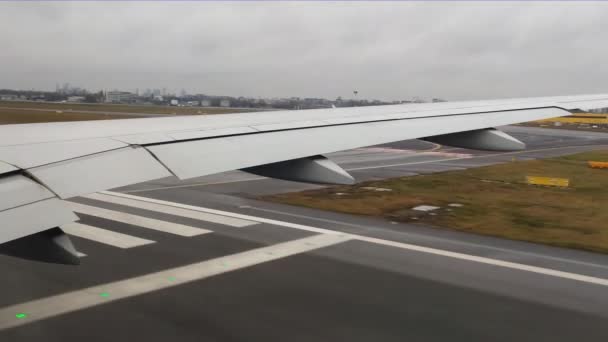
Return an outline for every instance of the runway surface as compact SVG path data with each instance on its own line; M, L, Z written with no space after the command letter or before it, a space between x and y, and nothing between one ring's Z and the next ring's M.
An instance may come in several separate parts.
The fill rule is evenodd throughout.
M3 279L0 301L0 341L468 341L607 341L608 333L608 256L406 224L256 201L257 195L307 189L315 186L267 179L236 171L182 182L168 178L75 199L69 203L81 218L81 222L64 227L83 256L81 267L37 263L0 255L0 269ZM528 151L500 154L442 147L417 141L343 152L330 156L360 180L375 179L480 166L517 159L526 159L568 154L608 145L608 135L585 132L556 131L510 126L508 131L528 144Z

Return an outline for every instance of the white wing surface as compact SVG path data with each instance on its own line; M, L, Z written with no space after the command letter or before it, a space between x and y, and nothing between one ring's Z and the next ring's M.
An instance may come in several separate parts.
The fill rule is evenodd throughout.
M183 179L238 169L273 177L315 182L346 183L353 180L346 172L320 155L337 151L409 139L425 139L465 147L505 150L522 148L523 144L501 132L495 131L493 127L559 116L568 115L570 110L608 107L608 94L592 95L399 105L215 115L13 125L0 125L0 244L43 232L78 219L61 200L100 191L173 175Z

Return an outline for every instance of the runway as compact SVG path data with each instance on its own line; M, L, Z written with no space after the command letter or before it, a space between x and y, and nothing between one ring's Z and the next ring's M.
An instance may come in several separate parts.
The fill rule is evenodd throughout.
M608 337L608 256L518 242L406 224L269 203L256 200L259 195L311 188L316 186L267 179L236 171L182 182L164 179L70 200L81 221L66 228L83 257L79 267L39 263L1 256L0 269L4 279L0 301L0 341L287 341L541 341L605 341ZM556 131L511 126L507 130L528 144L528 151L500 154L442 147L417 141L337 153L330 157L352 173L358 181L479 166L508 161L574 153L608 145L608 135L585 132Z

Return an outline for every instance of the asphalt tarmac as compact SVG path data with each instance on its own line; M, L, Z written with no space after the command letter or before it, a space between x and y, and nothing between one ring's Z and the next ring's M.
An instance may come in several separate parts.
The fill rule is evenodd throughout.
M256 201L258 195L313 188L317 186L267 179L237 171L181 182L169 178L72 200L81 222L66 228L79 251L84 253L81 266L47 264L0 256L0 270L3 280L0 299L0 341L539 341L608 341L608 256L412 225ZM514 153L490 153L444 147L417 141L343 152L329 156L360 180L375 179L480 166L513 160L549 157L608 146L608 135L585 132L558 131L509 126L506 130L528 144L528 150Z

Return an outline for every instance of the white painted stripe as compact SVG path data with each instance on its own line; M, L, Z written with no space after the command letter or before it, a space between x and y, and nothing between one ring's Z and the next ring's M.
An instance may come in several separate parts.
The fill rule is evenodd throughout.
M124 249L131 248L154 243L155 241L140 238L96 227L78 223L70 223L60 227L67 234L105 244Z
M71 209L75 212L93 216L133 225L154 230L182 236L189 237L210 233L210 230L159 220L131 214L117 211L110 210L103 208L95 207L73 202L66 202Z
M608 269L608 265L604 265L590 262L586 262L568 258L558 257L542 254L506 248L502 248L485 244L481 244L464 241L460 241L452 239L415 233L411 232L407 232L407 235L419 237L419 238L445 242L463 246L471 246L477 248L509 253L516 255L525 255L543 259L559 261L560 262L587 266L597 268ZM250 206L241 206L238 208L249 208L258 211L277 214L290 217L301 218L322 222L365 229L371 228L363 224L359 224L341 221L309 216L262 208Z
M608 279L600 278L556 270L534 266L511 262L471 255L415 245L374 238L361 236L356 236L355 239L372 243L426 253L448 257L463 260L486 264L524 271L584 282L604 286L608 286Z
M105 191L100 193L96 197L105 199L108 198L113 201L120 199L128 199L132 201L144 203L155 204L163 206L185 209L191 211L225 216L245 220L251 222L267 223L276 225L319 233L328 234L343 234L340 232L321 228L317 228L298 224L267 219L263 218L212 209L178 203L166 201L116 192ZM95 197L89 197L96 199Z
M243 227L257 224L257 222L233 217L220 214L216 214L210 213L175 205L171 202L161 202L135 200L131 198L122 196L114 196L113 193L102 192L84 196L84 197L96 200L132 207L159 212L167 214L189 218L236 227Z
M545 268L510 262L500 260L460 253L409 244L352 234L347 234L353 239L420 252L491 265L546 275L593 284L604 286L608 286L608 279L588 276ZM184 205L177 203L172 203L177 206L185 206L206 212L234 217L247 220L256 220L257 222L320 233L327 234L345 234L345 233L322 228L318 228L299 224L269 219L211 209ZM105 192L117 196L125 196L129 198L145 201L150 201L169 203L173 202L161 201L142 197L111 192Z
M345 234L336 234L326 235L322 234L231 255L133 278L105 284L15 305L0 309L0 330L14 327L38 321L59 315L113 302L122 299L144 294L211 277L217 275L276 260L348 241L349 237ZM18 319L14 316L18 313L26 313L28 318ZM100 296L101 292L108 296Z

